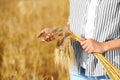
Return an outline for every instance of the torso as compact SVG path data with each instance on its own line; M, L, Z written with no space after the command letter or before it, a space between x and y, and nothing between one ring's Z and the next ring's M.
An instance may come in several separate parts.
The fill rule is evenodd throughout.
M99 0L99 2L96 11L97 16L96 16L94 24L95 24L95 29L93 33L93 39L94 39L100 42L104 42L109 40L116 39L120 38L120 0ZM69 19L70 29L72 31L78 35L84 37L85 37L85 32L84 28L86 25L87 20L88 6L90 2L90 0L70 0L70 15ZM86 75L91 76L98 76L105 75L105 73L104 71L96 59L93 55L88 55L87 64ZM120 55L120 49L117 50L109 51L105 53L105 57L110 61L119 69L120 69L120 63L119 59ZM77 48L75 52L76 56L79 58L77 54L79 53L80 54L79 50L80 51L77 47L78 46L73 46ZM81 60L78 59L78 60L80 64L82 63ZM81 53L81 54L84 54L84 52Z

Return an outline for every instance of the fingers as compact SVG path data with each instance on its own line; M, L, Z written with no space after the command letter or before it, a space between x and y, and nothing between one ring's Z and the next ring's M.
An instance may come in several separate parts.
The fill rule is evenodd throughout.
M84 50L89 53L92 53L93 51L92 46L89 44L91 44L88 39L83 39L83 41L81 41L81 45Z
M40 32L36 37L40 39L40 40L44 42L53 41L51 40L55 39L55 37L53 33L50 31L53 30L49 28L45 28L41 31Z
M86 39L81 37L80 41L85 41Z
M87 52L91 54L92 52L91 48L88 47L84 50Z
M80 41L80 43L86 40L86 38L82 38L82 36L79 41Z
M49 34L43 39L48 42L48 41L52 41L54 38L54 34L52 33L53 34Z
M40 41L47 42L51 41L55 39L55 35L52 33L50 34L48 34L47 36L40 38L42 40Z
M81 47L82 46L87 42L85 41L81 41L80 45L81 43Z
M81 45L84 50L89 53L91 52L89 47L88 44L87 45L85 41L84 41L80 43L82 44Z
M37 38L42 37L44 36L45 32L43 29L37 36Z
M81 44L83 49L85 49L89 46L84 42Z

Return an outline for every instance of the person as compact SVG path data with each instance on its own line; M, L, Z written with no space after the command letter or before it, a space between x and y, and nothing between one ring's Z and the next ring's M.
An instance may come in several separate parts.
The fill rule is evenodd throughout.
M97 52L102 54L103 55L115 66L119 69L120 69L120 0L70 0L70 14L69 18L68 23L69 26L62 28L61 29L58 33L59 33L59 35L55 35L52 31L54 29L46 28L40 31L37 36L39 38L43 41L48 42L54 40L57 36L62 35L64 35L66 28L67 27L69 27L70 30L76 34L80 36L82 36L82 40L79 41L81 42L73 41L72 44L73 48L75 57L76 59L75 66L70 71L70 76L71 80L106 80L106 78L110 79L109 78L106 73L101 66L97 59L93 56L93 52Z

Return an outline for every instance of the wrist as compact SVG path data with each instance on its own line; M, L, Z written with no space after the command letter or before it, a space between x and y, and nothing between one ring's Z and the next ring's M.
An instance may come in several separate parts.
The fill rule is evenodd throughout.
M102 43L103 47L102 45L103 49L104 53L105 52L109 50L110 46L109 46L108 42L104 42Z

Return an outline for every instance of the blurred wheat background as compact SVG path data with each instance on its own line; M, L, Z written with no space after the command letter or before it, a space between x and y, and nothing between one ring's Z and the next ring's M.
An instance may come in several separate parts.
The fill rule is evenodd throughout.
M68 70L62 70L58 67L56 68L54 64L53 57L54 48L56 44L56 41L53 41L48 43L44 43L40 42L40 40L36 38L36 35L42 28L47 27L53 27L58 26L56 27L64 26L67 24L69 12L69 1L67 0L0 0L0 80L69 80L69 77Z

